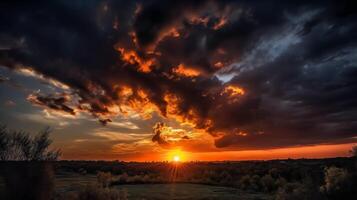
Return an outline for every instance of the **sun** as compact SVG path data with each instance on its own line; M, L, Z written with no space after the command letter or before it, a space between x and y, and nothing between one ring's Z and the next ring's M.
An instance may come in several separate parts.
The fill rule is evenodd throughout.
M180 156L178 155L174 155L173 157L173 161L176 162L180 162Z
M187 153L184 152L179 149L175 149L168 151L166 155L166 160L170 161L171 162L176 163L185 162L187 159Z

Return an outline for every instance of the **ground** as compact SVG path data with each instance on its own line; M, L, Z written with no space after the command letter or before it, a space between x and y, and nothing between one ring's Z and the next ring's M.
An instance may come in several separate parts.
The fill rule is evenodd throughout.
M124 190L127 192L129 200L202 200L208 200L212 199L219 200L235 200L239 199L246 200L257 200L272 199L268 195L256 193L250 193L233 188L227 187L215 186L196 184L176 183L178 184L138 184L113 186L119 190ZM57 175L55 183L56 185L56 191L60 193L64 192L73 191L84 185L94 183L96 182L96 176L91 175L67 174L65 175Z

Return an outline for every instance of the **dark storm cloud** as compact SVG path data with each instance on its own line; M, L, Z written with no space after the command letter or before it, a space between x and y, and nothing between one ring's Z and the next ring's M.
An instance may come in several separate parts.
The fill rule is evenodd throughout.
M183 1L176 1L172 2L166 1L152 1L144 2L144 8L140 8L135 19L134 25L134 29L140 45L144 47L153 43L157 40L162 30L168 27L173 25L186 13L193 12L206 2L201 0L195 1L191 1L185 0Z
M112 121L111 119L99 119L99 122L104 126L108 124L109 122L113 122Z
M74 109L67 105L65 105L69 102L69 98L71 98L65 94L61 94L49 95L45 96L38 94L30 94L27 99L32 103L37 104L35 105L45 106L50 108L54 110L61 111L68 113L72 115L75 115L75 113Z
M170 144L169 142L165 140L161 134L163 129L165 126L165 124L161 122L157 122L153 128L154 136L152 137L152 141L155 142L156 142L160 145L164 147L168 147Z
M216 146L243 149L272 148L298 145L347 142L357 135L357 107L356 54L357 30L356 4L352 1L187 1L139 1L135 2L119 1L80 1L74 2L53 1L45 3L3 3L0 14L0 36L8 42L0 45L0 64L13 69L29 67L48 78L57 80L69 86L77 101L67 102L66 98L39 95L33 97L34 103L73 114L75 110L87 112L100 119L103 124L111 122L103 119L119 114L118 109L125 115L124 107L129 107L141 113L157 110L162 116L193 124L196 128L205 130L216 138ZM154 135L153 142L164 143L159 133ZM234 76L231 80L220 81L217 77Z
M0 75L0 83L4 82L9 80L9 78L5 77Z

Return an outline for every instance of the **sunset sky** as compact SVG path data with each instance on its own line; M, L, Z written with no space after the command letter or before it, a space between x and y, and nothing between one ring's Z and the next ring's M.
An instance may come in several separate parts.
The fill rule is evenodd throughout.
M357 143L357 11L354 1L273 1L235 1L231 0L165 1L152 0L132 1L52 1L32 3L1 3L0 10L0 123L13 130L24 130L35 133L49 125L52 129L53 148L62 149L62 159L83 159L139 161L156 161L169 160L178 155L182 161L201 160L252 160L290 158L308 158L348 156L348 150Z

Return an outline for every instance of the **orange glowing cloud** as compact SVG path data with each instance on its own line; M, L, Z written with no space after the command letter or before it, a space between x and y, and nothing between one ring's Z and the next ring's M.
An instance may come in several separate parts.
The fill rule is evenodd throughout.
M137 48L138 46L138 40L137 36L135 32L132 31L128 33L131 38L132 41Z
M209 17L202 17L194 15L188 17L188 21L192 24L197 25L202 25L207 26L207 25L209 21Z
M208 27L214 30L218 30L225 26L228 22L227 17L227 13L226 13L222 15L224 16L213 16L216 18L220 17L219 18L217 22L216 22L211 26L209 25L211 21L213 18L207 16L203 17L204 16L198 16L193 14L189 16L188 15L188 20L190 24L197 25L202 25L206 27Z
M177 38L175 37L180 37L180 34L177 28L175 27L170 27L172 28L168 28L162 31L161 32L158 36L156 43L158 43L163 39L166 37L172 37Z
M179 27L175 27L175 25L172 25L161 30L158 34L156 39L150 44L146 46L145 47L145 51L146 49L148 53L152 53L158 55L156 54L161 54L161 52L157 52L156 49L157 45L166 38L168 37L173 38L177 38L181 36L180 32L179 31ZM135 44L137 44L137 40L136 35L134 35L133 40Z
M182 102L182 101L177 95L168 93L164 96L164 100L167 104L166 111L166 117L172 118L184 124L189 125L193 127L198 119L198 117L193 109L189 109L189 111L184 116L181 112L180 105Z
M221 62L219 61L215 63L214 66L214 67L219 69L223 67L225 65Z
M218 22L213 26L213 29L216 30L220 29L227 24L227 19L225 18L220 18Z
M130 96L127 96L127 99L123 103L120 108L123 114L129 114L131 115L138 114L144 119L150 119L152 115L153 111L159 113L157 106L152 103L148 97L147 93L144 90L140 89L136 90L135 93L129 93L133 90L129 89L126 89L124 93L125 93Z
M183 65L184 64L181 64L176 67L172 69L173 73L174 73L180 76L189 77L195 77L200 75L200 72L198 70L191 68L188 67Z
M140 67L139 68L138 71L142 72L147 73L151 71L154 63L155 63L155 60L153 59L144 59L139 56L134 50L125 50L124 48L120 48L120 46L117 50L121 53L121 59L126 62L133 65L136 64Z
M232 104L238 102L239 98L245 94L245 90L242 88L237 86L231 85L229 85L224 88L225 89L221 92L221 96L225 96L228 97L228 104Z
M202 130L198 130L184 126L174 127L176 126L169 126L162 122L157 122L153 128L153 132L154 134L152 138L152 142L157 144L162 150L170 152L179 149L183 151L189 152L204 151L215 151L216 149L212 140L212 137Z
M245 91L241 88L236 86L230 85L226 87L225 87L224 91L221 93L221 95L226 94L227 94L232 97L239 95L244 95L245 93Z

